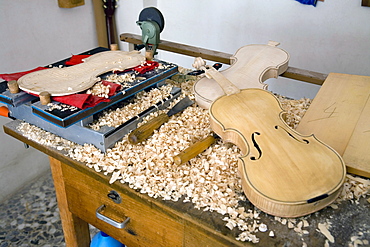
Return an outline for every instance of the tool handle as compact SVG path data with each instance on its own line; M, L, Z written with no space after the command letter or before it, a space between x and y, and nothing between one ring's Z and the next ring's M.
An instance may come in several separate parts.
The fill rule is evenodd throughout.
M9 117L9 109L5 106L1 106L0 109L0 116Z
M163 113L150 120L136 129L131 132L128 136L128 141L132 144L137 144L145 140L150 136L153 134L154 130L158 129L161 125L168 121L169 119L168 115L164 113Z
M182 164L188 161L196 156L201 153L209 147L215 142L215 139L213 135L209 135L209 136L195 143L181 152L177 155L173 157L174 162L178 165Z

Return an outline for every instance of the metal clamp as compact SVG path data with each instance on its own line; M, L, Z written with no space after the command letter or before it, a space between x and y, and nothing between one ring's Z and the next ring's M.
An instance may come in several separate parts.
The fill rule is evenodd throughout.
M100 213L106 207L105 205L101 205L96 211L96 217L101 220L117 228L122 229L123 229L130 220L130 218L128 217L122 222L118 222Z

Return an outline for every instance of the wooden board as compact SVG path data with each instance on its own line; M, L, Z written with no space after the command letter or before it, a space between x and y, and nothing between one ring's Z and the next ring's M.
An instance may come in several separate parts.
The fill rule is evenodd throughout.
M297 128L298 132L306 135L313 134L319 139L335 149L343 157L349 172L364 176L369 176L370 168L370 157L369 152L370 138L369 127L365 128L370 119L369 110L370 80L370 76L363 76L334 73L330 73Z
M370 178L370 96L356 126L351 138L343 155L343 159L344 159L347 165L347 171L351 173L358 174Z

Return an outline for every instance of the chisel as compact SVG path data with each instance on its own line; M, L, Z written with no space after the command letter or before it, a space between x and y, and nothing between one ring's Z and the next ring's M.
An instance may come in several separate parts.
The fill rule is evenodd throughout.
M158 129L161 125L168 121L170 117L182 111L195 102L191 100L187 97L186 97L181 100L172 108L166 113L163 113L152 119L147 122L131 132L128 136L128 141L132 144L137 144L145 140L154 133L154 130Z

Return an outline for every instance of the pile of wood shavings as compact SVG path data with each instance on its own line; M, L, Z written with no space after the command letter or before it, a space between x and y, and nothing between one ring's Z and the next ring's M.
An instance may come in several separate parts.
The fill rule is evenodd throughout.
M237 228L242 232L236 239L243 241L260 242L255 233L259 231L267 232L272 238L274 234L260 219L258 209L247 209L238 205L238 201L246 199L242 190L240 178L237 172L237 158L241 155L240 151L236 146L219 141L204 152L186 164L179 166L174 164L172 157L196 141L205 137L211 133L208 117L208 111L195 106L191 106L165 124L149 139L138 145L129 144L126 137L121 141L116 143L115 147L109 150L104 154L93 146L87 144L83 146L69 143L62 148L58 148L61 142L53 143L56 135L46 134L43 130L25 123L21 125L20 129L25 136L37 142L41 141L43 145L53 146L60 150L66 150L69 156L78 161L86 163L87 166L105 174L111 176L110 183L118 182L127 183L130 187L155 198L177 201L184 196L186 201L191 201L197 209L214 211L224 215L225 226L230 229ZM310 102L308 99L294 100L279 97L283 107L287 110L286 121L293 129L308 107ZM305 219L286 219L275 217L275 220L287 225L299 234L309 234L303 229L309 225ZM186 80L181 84L171 80L167 80L168 84L181 87L183 92L192 98L191 89L194 81ZM348 177L348 181L352 185L345 189L353 189L354 182L352 178ZM358 194L353 192L353 196L364 196L366 193ZM343 200L348 200L343 195Z
M102 126L117 127L124 123L133 117L137 115L163 99L170 96L170 94L172 87L171 85L167 85L159 88L154 88L149 91L142 91L136 94L135 98L132 103L130 103L124 107L105 111L101 117L88 126L94 130L99 130Z
M108 85L105 85L101 82L97 82L97 83L92 86L94 87L92 87L86 91L86 94L89 94L101 97L108 98L109 98L110 87L112 86Z

